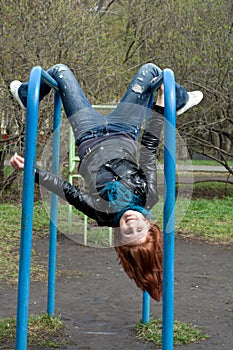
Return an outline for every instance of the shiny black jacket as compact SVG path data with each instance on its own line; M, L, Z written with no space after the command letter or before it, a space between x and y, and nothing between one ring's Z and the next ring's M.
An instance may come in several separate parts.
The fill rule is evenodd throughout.
M159 143L159 139L163 123L163 118L161 114L164 110L159 110L160 113L156 112L152 113L148 124L143 133L140 144L139 158L137 162L137 148L135 143L127 138L122 137L107 139L93 148L90 153L85 156L80 165L79 172L84 177L86 190L85 191L52 174L42 170L36 169L35 180L36 182L61 197L78 210L82 212L92 219L96 220L99 226L106 226L113 227L117 225L114 220L115 214L109 211L108 200L103 193L106 183L119 181L131 191L131 193L140 196L141 203L145 209L150 210L158 200L157 185L156 160L156 154Z

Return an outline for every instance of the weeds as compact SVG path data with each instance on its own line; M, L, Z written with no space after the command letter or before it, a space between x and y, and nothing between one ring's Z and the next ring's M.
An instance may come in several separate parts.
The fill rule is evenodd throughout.
M209 337L203 333L203 329L183 322L175 321L174 324L174 345L179 345L183 344L196 343L202 340L208 339ZM162 344L162 320L158 319L154 320L153 319L148 323L144 324L141 322L136 325L136 330L138 339L145 341L152 342L159 346Z
M69 337L65 333L65 329L64 325L59 317L52 317L47 314L43 314L40 316L30 316L28 323L28 345L35 345L43 347L57 348L69 343ZM16 318L6 318L4 319L0 319L0 344L4 344L4 348L6 349L15 341L16 327Z

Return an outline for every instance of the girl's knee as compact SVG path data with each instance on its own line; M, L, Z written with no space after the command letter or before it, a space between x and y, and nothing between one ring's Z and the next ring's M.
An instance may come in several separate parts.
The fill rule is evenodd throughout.
M148 73L153 75L154 77L158 76L161 72L161 70L158 66L153 63L150 62L145 64L141 67L142 72L143 70L145 74L147 73L148 75Z
M56 71L60 72L58 71L68 71L69 69L69 67L64 64L60 63L58 64L57 64L53 67Z
M70 68L64 64L60 63L55 65L48 70L48 72L57 82L62 80L65 76L65 78L69 78L72 74Z

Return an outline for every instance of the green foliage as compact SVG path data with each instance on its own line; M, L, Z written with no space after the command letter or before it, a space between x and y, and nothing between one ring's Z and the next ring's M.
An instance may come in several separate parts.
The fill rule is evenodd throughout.
M179 345L199 342L202 340L208 339L208 336L204 333L202 328L198 327L182 322L176 320L174 323L174 345ZM141 322L136 325L137 336L140 340L152 342L161 347L162 341L162 320L158 319L154 320L153 319L148 323L144 324Z
M122 95L127 86L129 81L140 65L149 61L154 61L162 67L173 67L178 81L190 80L197 84L203 85L203 70L208 74L208 84L229 69L232 50L230 37L231 33L231 6L227 0L201 1L188 0L168 1L144 1L134 0L114 1L106 13L99 13L94 10L97 1L70 1L64 5L63 1L32 2L28 0L23 0L19 2L7 1L1 1L3 26L2 35L4 46L2 52L3 64L0 72L5 84L16 77L22 79L27 79L31 68L35 65L42 65L45 69L54 64L60 62L68 64L75 72L82 86L86 88L92 103L113 101ZM229 84L228 80L224 79L223 84Z

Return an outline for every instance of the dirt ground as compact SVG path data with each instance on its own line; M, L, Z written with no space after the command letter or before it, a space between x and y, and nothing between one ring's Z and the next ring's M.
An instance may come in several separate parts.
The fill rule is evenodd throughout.
M131 350L142 349L150 350L156 348L153 343L143 343L135 338L134 326L141 319L141 310L142 294L136 287L133 282L129 280L116 260L116 255L113 249L96 249L81 246L64 236L59 236L58 243L57 262L58 269L62 272L57 282L56 291L56 316L60 315L65 324L72 343L63 348L69 350L109 350L124 349ZM176 350L218 350L222 349L232 350L233 338L233 278L232 273L233 247L214 246L197 240L191 240L178 237L176 241L175 280L175 318L181 321L204 327L205 332L209 335L209 339L196 344L178 346ZM30 314L40 314L46 310L47 296L47 288L45 282L35 282L31 285L30 308ZM17 289L1 284L0 288L1 308L1 317L8 316L15 316L16 309ZM35 241L35 248L41 253L41 259L46 259L48 243L46 239L40 239ZM161 316L161 304L153 301L151 305L151 317L156 318Z

